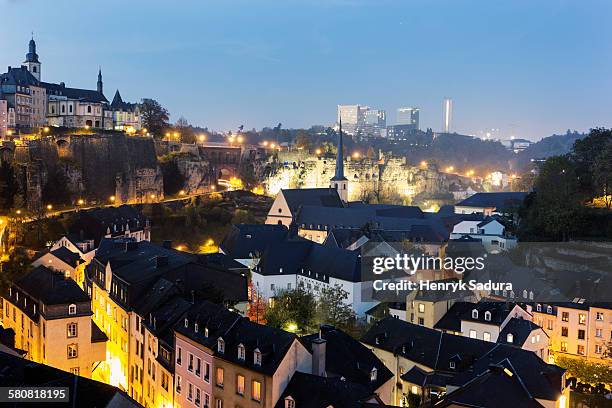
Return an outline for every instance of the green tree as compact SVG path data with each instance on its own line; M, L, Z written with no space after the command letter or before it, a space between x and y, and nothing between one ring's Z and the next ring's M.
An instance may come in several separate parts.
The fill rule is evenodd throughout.
M579 183L580 191L586 196L592 199L597 194L594 188L596 184L593 180L593 161L600 153L603 147L612 141L612 130L601 128L595 128L590 131L588 136L575 141L572 152L572 158L576 166L576 171L579 178Z
M322 289L321 294L317 303L317 320L319 324L331 324L341 329L349 332L353 330L355 323L356 317L350 303L347 303L348 296L348 292L343 289L339 284L332 287Z
M592 384L604 383L605 384L612 384L612 365L604 363L601 364L590 362L583 358L575 358L559 356L555 358L555 364L567 370L571 376L577 377L580 381Z
M609 140L603 147L600 152L596 155L592 165L592 171L593 177L592 177L595 196L601 196L607 209L610 209L612 205L612 140Z
M1 161L0 168L0 210L8 211L15 206L15 199L18 192L18 185L13 166L9 161Z
M169 114L167 110L163 107L155 99L144 99L141 108L141 115L143 126L147 128L150 133L159 138L163 137L163 129L168 126Z
M271 305L267 310L264 318L269 326L284 329L294 329L299 332L306 333L310 332L313 328L315 319L316 302L312 294L300 287L292 290L282 290L277 292Z

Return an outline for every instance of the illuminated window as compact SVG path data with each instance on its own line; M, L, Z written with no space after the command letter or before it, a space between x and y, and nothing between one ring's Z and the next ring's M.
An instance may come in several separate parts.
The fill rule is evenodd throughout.
M252 399L258 402L262 401L261 400L261 383L258 381L253 380L252 383Z
M512 333L508 333L507 336L507 340L506 338L507 343L513 343L513 335Z
M583 325L586 324L586 314L581 314L583 313L579 314L579 324Z
M77 358L78 356L78 345L76 344L69 344L67 347L67 357L68 359Z
M569 321L569 312L562 312L562 321L567 322Z
M487 341L491 341L491 334L488 332L484 332L483 335L483 340Z
M425 311L425 305L423 303L419 303L418 308L419 313L424 313Z
M67 326L67 337L70 338L77 337L77 323L69 323Z
M216 370L216 385L220 387L223 387L224 383L224 369L219 367Z
M245 377L242 375L238 374L236 378L236 393L240 395L244 395L245 389Z
M469 337L472 338L476 338L477 334L475 330L471 329L469 333Z

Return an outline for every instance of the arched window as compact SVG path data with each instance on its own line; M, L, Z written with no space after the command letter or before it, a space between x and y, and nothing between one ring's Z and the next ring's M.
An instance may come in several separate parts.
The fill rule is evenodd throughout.
M547 313L551 314L553 310L551 306L547 306Z
M184 320L184 327L187 328L188 326L188 320L186 317Z
M528 296L528 293L526 289L524 289L523 292L523 297L525 300Z
M512 333L508 333L507 336L507 342L509 343L513 343L513 335Z
M486 311L484 315L485 321L491 321L491 313L490 311Z
M76 305L74 304L70 304L68 308L68 314L71 315L75 315L77 311Z
M478 310L474 309L473 311L472 309L472 318L474 319L478 319Z

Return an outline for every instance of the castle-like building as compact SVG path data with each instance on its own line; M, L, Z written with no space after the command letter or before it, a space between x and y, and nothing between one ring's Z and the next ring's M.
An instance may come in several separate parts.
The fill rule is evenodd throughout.
M125 130L131 127L138 131L141 127L140 105L136 103L125 103L117 90L111 104L104 95L102 72L99 68L96 90L67 87L64 82L56 83L42 81L42 65L36 50L36 44L33 38L29 41L29 48L25 60L20 67L9 67L6 73L0 74L0 133L0 139L15 131L28 131L45 125L75 128L89 128L111 130Z

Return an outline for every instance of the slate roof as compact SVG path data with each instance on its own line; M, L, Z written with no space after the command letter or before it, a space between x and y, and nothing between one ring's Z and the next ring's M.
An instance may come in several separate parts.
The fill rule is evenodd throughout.
M445 314L433 327L438 330L443 330L457 332L461 332L461 317L466 313L472 310L475 304L468 302L455 302Z
M80 255L71 251L65 247L59 247L59 248L49 252L54 256L74 268L78 266L79 262L81 259Z
M183 335L199 343L212 350L216 349L217 345L217 340L219 337L226 338L229 330L242 319L242 316L234 312L228 310L224 307L207 301L202 301L192 306L187 312L184 317L188 323L186 328L184 320L177 322L174 327L174 331ZM195 331L195 324L198 324L198 332ZM208 336L206 336L206 329L208 329Z
M461 318L463 320L498 326L508 317L514 306L515 305L504 302L486 302L481 301L481 302L474 304L470 310L465 311ZM477 309L478 313L477 318L472 317L472 311ZM486 320L485 317L486 312L490 312L491 316L490 320Z
M497 365L491 365L484 371L460 388L447 394L433 406L436 408L449 407L455 407L488 408L492 407L501 408L541 408L543 407L531 394L529 390L522 382L519 376L515 375L514 371L510 369L509 372L504 371L505 366Z
M83 377L77 376L65 371L37 363L15 356L0 351L0 382L3 386L42 387L68 387L70 405L76 407L113 407L136 408L142 406L115 387ZM65 407L67 403L57 403L45 402L44 406L49 408L60 407Z
M67 87L62 83L58 84L43 82L39 83L47 90L47 94L49 95L63 96L69 99L78 100L83 102L100 103L108 103L108 101L104 95L96 90L91 90Z
M124 230L127 224L131 232L142 230L145 226L147 221L146 217L137 209L133 206L127 205L122 205L117 207L111 206L84 211L80 211L76 220L69 227L69 232L84 239L93 239L97 245L106 234L110 228L110 235L124 234ZM118 231L113 231L116 224Z
M541 327L527 319L515 318L511 318L501 331L498 338L497 342L521 347L529 338L532 331L540 328ZM507 334L513 334L513 342L511 343L507 342ZM546 335L543 331L544 335Z
M435 371L426 371L422 369L415 365L409 370L399 377L404 381L423 387L440 387L444 388L449 381L452 375L438 373Z
M494 207L497 211L507 209L518 208L527 195L527 192L494 192L484 193L477 193L456 204L456 206L463 206L487 208Z
M457 368L466 367L479 357L483 355L494 347L494 343L445 333L403 321L393 317L388 317L377 322L366 332L361 341L367 345L385 350L434 370L445 372L452 372L449 362L454 361Z
M563 388L562 380L565 370L557 366L546 363L533 352L519 348L510 346L503 344L497 344L474 363L470 370L466 370L459 373L452 378L450 384L457 386L464 385L486 371L493 364L508 368L522 383L534 398L539 398L551 401L557 401Z
M91 320L91 341L92 343L101 342L105 342L109 339L108 338L105 333L101 330L93 320Z
M71 278L65 278L63 274L51 270L43 266L39 266L14 283L14 285L32 297L47 305L52 305L69 304L83 302L89 302L89 298L85 292Z
M259 253L260 255L269 246L286 239L288 234L288 228L282 225L256 224L238 224L233 226L220 244L220 249L225 253L235 259L249 259Z
M9 69L6 73L0 74L0 86L4 85L21 86L40 86L41 83L33 76L25 66L18 67L9 67Z
M221 354L216 347L214 356L232 363L266 375L272 375L274 374L293 343L297 340L297 336L291 333L278 329L252 322L247 318L243 318L234 323L231 328L221 337L225 343L225 350ZM256 365L254 361L254 352L257 348L262 354L262 361L261 365ZM245 348L245 360L239 360L237 350L241 343Z
M344 206L336 190L331 188L310 188L306 189L281 189L281 192L293 214L298 207L308 205L324 207L336 207L340 208Z
M290 396L295 402L295 406L301 408L325 408L329 407L356 408L361 408L366 400L370 400L375 398L370 389L359 384L348 381L344 381L337 377L323 377L299 372L295 372L281 396L277 402L274 408L285 408L285 399Z
M348 381L362 385L369 388L373 392L393 377L393 374L371 350L344 332L329 325L322 325L319 333L302 337L301 340L312 354L312 341L320 337L326 340L325 366L327 377L343 377ZM376 380L372 382L370 377L373 367L377 370Z
M113 110L119 110L132 112L136 110L138 108L138 104L134 103L132 103L124 102L119 92L119 90L116 90L116 92L110 105Z

